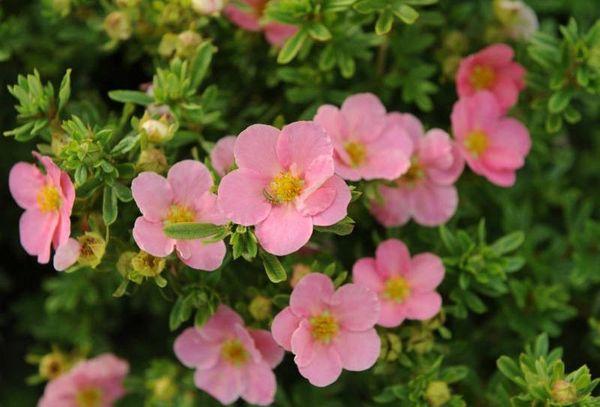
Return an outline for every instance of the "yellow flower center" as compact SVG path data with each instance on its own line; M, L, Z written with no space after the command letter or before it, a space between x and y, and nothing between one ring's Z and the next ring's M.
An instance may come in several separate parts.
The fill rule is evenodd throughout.
M488 146L488 137L486 133L480 130L477 130L470 133L464 141L464 145L470 153L476 157L480 155L485 151Z
M352 141L345 144L344 148L350 159L352 167L357 167L361 165L364 161L366 157L366 149L363 143L357 142Z
M194 222L195 220L196 214L193 209L183 205L174 204L170 207L169 211L165 220L167 224L174 224L179 223Z
M101 406L102 400L102 394L100 390L96 388L88 388L78 392L76 398L76 403L78 407L97 407Z
M410 287L407 281L403 277L398 276L390 278L386 281L382 296L386 299L394 301L400 303L404 301L408 297L410 293Z
M62 202L59 190L53 186L47 185L40 190L37 195L37 200L38 206L41 212L46 213L56 211L61 207Z
M484 65L478 65L473 68L473 70L469 79L472 86L475 90L487 89L491 87L495 80L496 75L494 71L491 67Z
M404 185L408 184L409 185L414 185L426 175L422 166L414 156L411 160L411 165L406 173L402 175L399 181L400 184Z
M265 191L265 195L270 202L277 204L287 203L293 200L302 193L304 182L301 178L294 176L291 172L287 171L281 173L274 177Z
M221 355L225 361L236 366L240 366L244 364L248 361L249 357L248 353L241 342L237 339L229 339L224 342L221 348Z
M311 327L311 332L313 339L322 343L326 344L336 337L339 331L339 326L335 318L326 311L320 315L314 316L309 320Z

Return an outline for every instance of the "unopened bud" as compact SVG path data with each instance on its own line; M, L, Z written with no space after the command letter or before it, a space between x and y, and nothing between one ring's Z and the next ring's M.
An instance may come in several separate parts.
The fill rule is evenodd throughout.
M152 391L152 397L157 400L162 401L169 401L176 395L177 391L177 387L171 378L167 376L164 376L154 380L150 383L150 387Z
M139 172L149 171L159 173L163 173L168 169L168 165L166 157L163 151L159 149L155 148L148 148L141 151L140 155L136 164L136 170Z
M268 298L259 295L254 298L251 302L249 306L249 311L252 316L258 321L267 320L271 315L272 303Z
M145 134L149 142L159 144L168 141L173 137L176 128L173 123L169 123L169 118L165 115L158 119L152 119L147 111L140 121L139 129L144 134Z
M297 263L292 266L292 276L290 280L290 284L293 289L303 277L311 273L312 271L310 267L306 265L301 263Z
M129 17L126 13L119 11L114 11L107 15L104 21L104 28L109 37L114 40L127 40L131 36L132 32L132 27L131 22Z
M66 16L70 13L71 9L71 0L52 0L52 7L56 12L62 16Z
M226 1L222 0L192 0L192 8L198 13L204 15L212 15L220 13L224 7Z
M183 32L178 35L178 41L176 47L177 55L184 58L193 55L197 48L200 44L202 40L201 36L197 33L190 30L188 30Z
M451 393L449 388L446 382L442 381L433 381L428 384L425 393L425 398L428 403L431 407L440 407L447 403L451 398Z
M178 35L171 33L164 34L158 47L158 52L162 57L169 58L173 55L177 48L178 41Z
M567 404L574 403L577 399L577 390L575 385L565 380L558 380L552 385L551 392L551 396L553 400L559 403L563 404Z

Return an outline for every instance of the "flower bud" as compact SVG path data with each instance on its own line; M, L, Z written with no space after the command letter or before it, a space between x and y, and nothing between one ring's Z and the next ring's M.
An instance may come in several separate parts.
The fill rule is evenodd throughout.
M177 392L177 387L173 381L170 376L164 376L150 382L149 386L152 392L152 398L156 400L165 402L169 401L173 399Z
M165 269L166 263L165 258L155 257L144 251L140 251L131 259L131 263L133 272L129 277L134 281L138 280L142 277L157 277Z
M132 262L133 258L136 257L137 253L132 251L126 251L121 254L117 262L116 266L117 270L122 276L126 277L133 271L133 267Z
M185 58L193 55L197 48L200 44L202 40L201 36L197 33L191 30L187 30L179 34L176 49L177 56Z
M163 143L170 140L174 135L176 127L174 124L169 123L168 116L164 115L159 119L152 119L147 111L140 121L139 130L146 135L148 141L155 144Z
M71 9L71 0L52 0L52 8L59 14L63 17L67 16L70 13Z
M504 26L509 37L516 40L525 40L531 37L539 27L537 16L533 10L526 4L519 0L494 0L494 11L497 18Z
M164 173L168 169L168 165L166 157L163 151L159 149L155 148L148 148L141 151L140 155L136 164L136 170L139 172L149 171L159 173Z
M114 11L107 15L104 21L104 28L109 37L114 40L127 40L131 36L132 32L132 27L131 22L129 17L126 13L119 11Z
M192 0L192 8L198 13L204 15L212 15L220 13L224 7L226 1L222 0Z
M80 251L78 260L77 260L80 265L95 268L102 260L105 253L106 243L102 236L94 232L86 232L85 234L77 238L80 245Z
M433 348L434 340L433 334L429 330L418 327L412 327L407 345L408 351L413 351L418 354L422 354L430 352Z
M249 306L249 311L252 316L258 321L267 320L272 314L272 304L270 300L264 296L258 295L251 302Z
M552 386L551 391L551 396L553 400L559 403L564 404L569 404L574 403L577 399L577 390L575 385L565 380L560 379L556 381Z
M433 407L440 407L447 403L451 398L451 393L449 388L446 382L440 381L433 381L428 384L425 393L425 398L429 405Z
M310 267L306 265L301 263L297 263L292 266L292 276L290 280L290 284L293 289L299 281L305 276L311 273L312 271Z
M158 52L162 57L169 58L173 55L176 50L178 41L178 35L171 33L167 33L163 35L163 36L158 47Z
M39 362L39 375L43 378L48 380L52 380L69 370L70 365L66 356L62 353L55 350L43 356Z

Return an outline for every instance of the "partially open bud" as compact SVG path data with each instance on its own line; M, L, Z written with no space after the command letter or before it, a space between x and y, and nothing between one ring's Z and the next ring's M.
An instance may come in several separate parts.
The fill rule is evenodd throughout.
M178 41L176 46L176 50L177 56L185 58L193 55L197 48L200 44L202 40L201 36L197 33L190 30L188 30L183 32L178 35Z
M290 284L293 289L299 281L305 276L311 273L312 271L310 267L306 265L301 263L297 263L292 266L292 270L293 270L291 279L290 280Z
M140 251L131 259L132 271L129 276L130 279L135 282L140 282L142 277L157 277L165 268L166 262L165 258L155 257L144 251Z
M93 232L88 232L78 238L78 241L80 245L80 252L79 254L78 263L83 266L88 266L94 268L100 264L105 253L106 243L103 237L97 233Z
M425 393L425 398L429 405L433 407L440 407L447 403L451 398L451 393L449 388L446 382L440 381L433 381L428 384Z
M140 155L136 164L136 170L139 172L149 171L159 173L159 174L164 172L168 169L168 165L166 157L163 151L159 149L155 148L148 148L141 151Z
M498 19L503 25L509 37L516 40L527 40L538 30L539 24L537 16L531 7L519 0L494 0L494 11Z
M52 352L45 355L40 359L39 364L39 375L43 378L48 380L52 380L69 370L70 366L69 359L62 353L56 350L52 351Z
M266 320L271 317L272 313L272 304L270 300L264 296L258 295L251 302L249 306L249 311L252 316L258 321Z
M553 400L559 403L564 404L569 404L574 403L577 399L577 390L575 385L565 380L560 379L556 381L552 386L551 391L551 396Z
M224 7L226 1L222 0L192 0L192 8L198 13L204 15L212 15L220 13Z
M170 140L174 135L176 128L175 123L170 123L168 116L164 115L159 118L161 119L154 119L146 112L139 123L139 131L146 136L148 141L156 144L163 143Z
M126 13L119 11L114 11L107 15L104 21L104 28L107 34L111 39L116 40L127 40L131 36L132 32L132 27L131 22L129 17Z

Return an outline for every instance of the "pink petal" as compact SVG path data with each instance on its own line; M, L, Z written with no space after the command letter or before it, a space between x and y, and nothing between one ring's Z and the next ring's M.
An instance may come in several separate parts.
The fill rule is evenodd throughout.
M211 271L218 269L222 263L226 253L225 243L222 241L211 243L204 242L199 239L197 240L177 240L176 245L177 251L180 258L185 264L192 268L200 270Z
M294 360L298 367L303 367L309 365L313 360L316 355L315 353L318 347L320 347L319 343L314 340L312 336L310 322L305 319L300 322L298 327L294 332L291 338L291 350L295 356Z
M234 335L238 326L244 326L244 322L238 314L229 307L223 304L220 304L217 310L203 326L199 330L200 335L207 340L213 342L220 341L226 338L228 338Z
M138 207L146 219L156 222L161 221L165 218L173 201L173 193L169 184L165 178L153 172L143 172L136 177L132 182L131 188L133 197Z
M43 213L36 209L28 209L22 215L19 222L20 236L20 241L26 252L31 255L37 255L39 263L44 264L48 263L50 259L51 242L57 225L59 220L59 215L55 212Z
M254 225L264 220L269 214L271 210L271 205L267 200L263 192L271 180L252 170L244 169L239 169L231 172L222 179L219 186L218 195L218 206L227 218L237 224L248 226Z
M410 166L410 156L407 156L402 150L386 149L374 151L368 156L367 161L361 169L362 177L366 180L382 179L389 180L394 180L406 172Z
M66 172L61 172L60 182L60 186L63 202L61 208L63 210L70 216L74 203L76 194L74 185L69 176Z
M255 14L251 12L247 12L237 7L232 3L225 8L224 12L228 19L240 27L246 30L251 31L260 31L261 28L259 22L259 18Z
M320 187L330 178L334 175L334 161L332 156L323 155L314 159L306 170L304 176L304 181L305 183L303 192L300 198L301 200L314 192Z
M71 221L69 216L70 214L70 209L63 207L61 207L59 214L58 223L55 229L54 234L52 238L52 243L54 248L56 249L67 241L71 233Z
M270 213L267 218L255 227L255 234L261 246L268 252L277 256L283 256L294 252L298 250L308 242L313 232L313 223L311 217L302 216L291 203L278 206L273 206Z
M451 164L442 168L440 165L431 165L425 168L426 176L433 182L439 185L450 185L457 181L464 169L464 164L465 162L459 149L453 141L450 141L450 156Z
M436 292L429 292L427 293L419 293L411 294L407 299L404 304L406 311L406 316L408 319L423 320L429 319L435 316L440 310L442 302L441 296Z
M356 284L364 286L372 291L377 293L383 289L384 284L381 277L377 271L377 266L374 258L360 258L354 265L352 271L352 281Z
M283 46L287 39L293 36L299 29L295 26L286 24L276 23L267 23L264 28L265 35L268 42L273 45L279 47Z
M452 152L452 143L448 134L444 131L440 129L430 129L420 141L418 155L419 153L419 161L422 165L431 166L442 169L450 167L453 161Z
M274 317L271 327L271 332L274 340L287 351L291 351L291 339L294 332L297 329L301 319L294 314L291 310L291 307L286 307Z
M509 62L513 59L514 53L513 49L509 46L505 44L501 43L497 43L488 46L481 50L476 54L480 61L484 61L489 64L498 65L503 65Z
M223 225L227 223L227 219L218 206L217 201L217 196L211 192L207 192L199 198L195 203L196 215L196 221L202 223L206 223L218 225Z
M249 329L249 333L253 338L255 346L260 353L263 359L271 368L275 368L282 360L284 356L284 351L277 343L269 331L265 330Z
M498 170L485 168L479 173L482 175L494 184L503 187L511 187L515 184L516 180L516 174L514 170ZM471 168L476 172L474 168Z
M210 153L211 164L219 176L223 176L235 165L234 149L236 138L235 136L227 136L220 139L213 148Z
M183 331L177 338L174 343L174 352L181 363L190 368L209 369L216 365L220 356L220 348L221 344L217 342L211 342L204 339L195 327L190 327Z
M334 287L330 278L320 273L310 273L301 279L296 286L293 291L290 298L290 308L294 315L301 317L309 317L320 313L326 306L334 293Z
M351 191L344 181L339 176L333 176L324 183L322 188L334 188L336 191L335 199L328 208L321 212L312 216L312 223L317 226L329 226L339 222L346 217L348 206L351 200Z
M281 163L285 168L289 168L293 173L303 176L309 169L314 160L318 159L322 156L331 157L333 153L333 146L331 140L326 134L321 126L313 122L305 121L300 121L289 124L282 129L277 144L277 154ZM331 168L331 175L333 175L333 168Z
M360 93L347 97L341 108L341 111L348 124L348 131L361 141L370 141L377 137L380 130L385 123L386 110L378 97L370 93Z
M348 137L349 133L346 127L345 120L341 112L337 107L330 105L322 105L318 110L314 118L314 122L320 124L332 141L340 141L344 140Z
M80 253L81 246L77 240L70 237L66 242L58 247L55 253L53 260L53 264L54 268L58 271L63 271L75 264L79 257Z
M276 128L271 126L259 124L255 124L247 128L239 134L234 148L234 152L237 165L241 169L251 169L264 176L271 178L278 174L283 169L277 157L276 148L280 135L280 131Z
M192 160L183 160L172 166L167 175L167 180L171 187L173 194L173 200L178 204L184 205L192 208L198 200L210 189L213 184L213 180L207 168L200 162Z
M380 339L375 329L372 328L367 330L359 332L354 332L344 331L339 334L334 341L334 345L340 357L343 369L353 371L361 371L366 370L373 366L378 359L381 349L381 344Z
M395 124L399 125L405 129L412 142L415 147L421 138L424 134L424 129L422 124L418 118L411 114L407 113L402 113L392 112L387 115L387 119L388 123Z
M56 186L60 185L62 172L60 169L53 161L50 157L42 155L34 151L32 154L43 164L47 178L50 180L52 184Z
M370 211L381 224L387 227L394 227L404 225L410 219L411 213L411 207L409 198L407 194L407 188L399 187L380 186L379 191L382 197L383 202L372 201L370 204Z
M304 216L312 216L321 213L330 207L335 199L337 192L334 187L321 187L297 204L297 208Z
M421 293L434 290L440 284L444 277L445 269L441 260L439 257L431 253L422 253L415 256L411 259L410 270L406 277L408 283L412 292L417 292Z
M380 243L376 250L376 261L377 269L380 274L385 273L384 276L393 276L404 275L408 272L410 265L410 255L408 249L404 243L397 239L389 239Z
M35 208L37 207L37 196L40 190L44 185L45 181L44 176L41 172L35 165L23 162L19 162L12 167L9 174L9 187L11 194L19 206L24 209Z
M456 188L453 186L436 185L429 182L423 182L408 192L411 205L412 215L417 223L422 225L431 227L440 225L448 221L455 214L458 204L458 194Z
M497 169L520 168L523 164L525 156L529 153L531 146L531 141L528 130L522 123L515 119L509 118L504 118L499 121L495 130L490 139L491 144L489 148L490 153L486 152L485 157L486 161L490 161Z
M276 390L276 379L274 374L268 364L263 362L250 365L245 369L245 389L242 391L241 396L248 404L265 406L273 403Z
M242 375L242 370L238 369L232 365L230 365L221 360L218 364L209 369L197 369L194 375L194 381L196 386L200 389L206 392L223 404L230 404L238 399L245 389L245 379Z
M380 316L377 324L383 327L389 328L393 328L401 325L406 317L406 308L405 304L387 300L381 300L380 306L381 306Z
M505 76L501 76L497 81L496 79L494 86L490 89L494 94L497 99L500 106L503 112L506 112L513 106L517 103L519 95L519 89L514 82L512 78Z
M141 249L154 256L159 257L165 257L173 252L175 241L169 238L164 234L162 222L152 222L143 217L138 217L136 220L133 231L133 236L136 243Z
M299 371L301 375L308 379L311 384L318 387L324 387L330 385L338 379L342 370L342 363L339 356L333 347L326 347L317 345L315 348L315 354L311 363L305 366L299 367Z
M376 293L361 285L355 284L345 284L338 289L333 295L331 299L332 312L337 319L342 330L353 331L363 331L372 328L379 318L379 302Z

